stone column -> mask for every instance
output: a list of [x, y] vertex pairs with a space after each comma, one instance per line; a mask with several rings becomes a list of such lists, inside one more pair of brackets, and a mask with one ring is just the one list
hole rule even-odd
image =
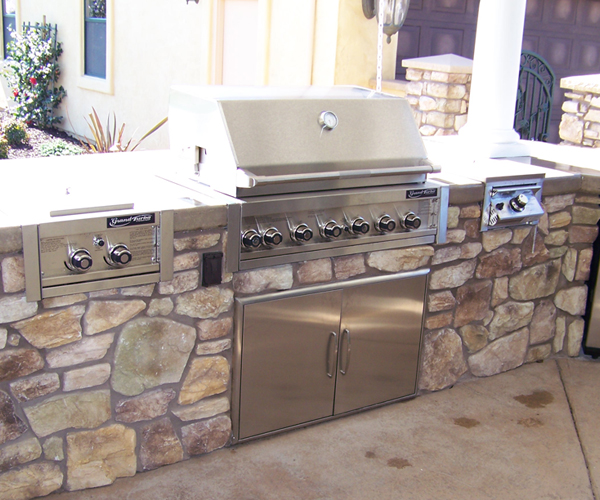
[[433, 136], [454, 135], [466, 122], [472, 70], [472, 60], [452, 54], [443, 55], [403, 60], [402, 65], [407, 68], [406, 78], [409, 82], [406, 87], [406, 97], [412, 108], [421, 136]]
[[514, 114], [518, 83], [518, 76], [526, 6], [526, 0], [482, 0], [479, 9], [473, 67], [472, 84], [467, 125], [458, 134], [468, 141], [471, 148], [476, 148], [479, 156], [493, 157], [512, 156], [514, 146], [518, 145], [519, 137], [513, 128]]
[[559, 129], [559, 134], [564, 144], [595, 148], [600, 147], [600, 74], [563, 78], [560, 83], [561, 88], [567, 89], [562, 107], [563, 112]]

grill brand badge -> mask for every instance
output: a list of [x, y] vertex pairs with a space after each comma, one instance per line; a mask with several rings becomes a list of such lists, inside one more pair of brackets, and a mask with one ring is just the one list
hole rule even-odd
[[423, 189], [416, 189], [407, 191], [407, 199], [428, 198], [438, 197], [438, 188], [425, 188]]
[[124, 217], [111, 217], [107, 218], [107, 228], [116, 228], [128, 226], [132, 226], [148, 224], [155, 224], [155, 213], [147, 213], [145, 214], [140, 214], [132, 215]]

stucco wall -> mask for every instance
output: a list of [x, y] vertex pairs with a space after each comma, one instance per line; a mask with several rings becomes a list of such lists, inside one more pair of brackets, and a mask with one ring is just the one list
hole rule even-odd
[[[60, 82], [68, 92], [60, 111], [65, 118], [61, 126], [76, 133], [89, 135], [84, 119], [93, 105], [101, 117], [106, 117], [108, 113], [116, 112], [118, 122], [126, 124], [126, 137], [134, 134], [138, 138], [167, 114], [169, 86], [178, 83], [207, 83], [207, 49], [203, 34], [204, 30], [205, 13], [203, 7], [194, 3], [187, 4], [183, 1], [166, 3], [160, 0], [130, 0], [126, 2], [109, 2], [114, 8], [113, 92], [98, 91], [85, 88], [90, 81], [82, 76], [82, 9], [80, 0], [61, 0], [50, 3], [43, 0], [21, 0], [21, 22], [41, 22], [45, 14], [48, 23], [58, 24], [58, 36], [64, 51], [59, 61], [62, 74]], [[159, 134], [150, 138], [145, 146], [149, 148], [167, 146], [168, 132], [166, 126]], [[106, 29], [110, 32], [110, 19]]]
[[[169, 87], [175, 84], [205, 84], [220, 83], [224, 54], [229, 66], [238, 64], [236, 58], [247, 57], [248, 51], [223, 50], [223, 16], [245, 2], [257, 2], [256, 39], [246, 40], [238, 36], [232, 45], [244, 43], [255, 47], [256, 59], [255, 83], [259, 85], [322, 85], [345, 84], [368, 86], [370, 79], [376, 77], [377, 21], [364, 18], [360, 2], [349, 0], [248, 0], [233, 2], [225, 9], [226, 0], [202, 0], [197, 4], [192, 1], [138, 0], [119, 1], [107, 0], [108, 73], [106, 82], [82, 77], [82, 18], [83, 0], [21, 0], [16, 22], [41, 22], [45, 15], [48, 23], [58, 24], [59, 40], [65, 49], [59, 61], [62, 74], [60, 82], [68, 92], [60, 111], [65, 118], [60, 127], [77, 134], [90, 136], [84, 117], [90, 113], [93, 105], [102, 119], [115, 111], [118, 123], [126, 123], [125, 136], [140, 137], [167, 114]], [[384, 43], [384, 78], [392, 78], [395, 70], [396, 37], [390, 44]], [[144, 149], [168, 148], [168, 125], [144, 142]]]

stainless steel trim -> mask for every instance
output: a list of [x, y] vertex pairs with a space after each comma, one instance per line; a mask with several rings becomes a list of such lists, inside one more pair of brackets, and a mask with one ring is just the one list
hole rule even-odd
[[[241, 356], [242, 348], [242, 335], [244, 320], [244, 309], [241, 301], [236, 299], [234, 305], [234, 326], [232, 348], [232, 380], [231, 403], [231, 416], [235, 415], [239, 416], [240, 412], [240, 399], [241, 377], [242, 360]], [[232, 440], [234, 443], [238, 441], [240, 432], [239, 425], [239, 418], [231, 418], [232, 424]]]
[[40, 267], [39, 248], [38, 225], [27, 225], [22, 227], [23, 249], [24, 260], [25, 282], [26, 299], [30, 302], [41, 300], [41, 284]]
[[[257, 196], [261, 197], [271, 195], [312, 191], [319, 192], [333, 190], [370, 187], [390, 186], [394, 185], [403, 187], [408, 184], [416, 184], [425, 182], [427, 177], [427, 173], [408, 173], [403, 175], [360, 178], [344, 178], [327, 180], [307, 181], [302, 183], [276, 184], [262, 185], [251, 188], [237, 188], [235, 196], [239, 198], [248, 199]], [[440, 171], [433, 169], [432, 174]]]
[[402, 248], [410, 246], [433, 244], [435, 241], [435, 230], [431, 230], [431, 235], [401, 239], [394, 239], [390, 241], [380, 241], [369, 243], [363, 243], [359, 241], [355, 245], [350, 245], [348, 240], [333, 243], [344, 243], [345, 245], [336, 246], [325, 249], [308, 251], [305, 247], [299, 247], [297, 252], [284, 255], [274, 256], [270, 256], [239, 261], [239, 270], [247, 270], [309, 260], [321, 258], [350, 255], [358, 253], [370, 252], [389, 249]]
[[229, 204], [227, 207], [228, 233], [227, 243], [223, 249], [225, 253], [225, 271], [231, 273], [236, 271], [239, 269], [238, 265], [240, 258], [240, 243], [239, 236], [241, 233], [242, 204]]
[[314, 208], [318, 205], [319, 209], [326, 209], [340, 207], [390, 203], [406, 201], [406, 191], [413, 189], [425, 189], [431, 187], [439, 188], [445, 186], [441, 183], [428, 181], [420, 184], [415, 184], [373, 187], [367, 190], [363, 189], [357, 189], [342, 191], [298, 193], [286, 195], [280, 195], [264, 196], [259, 199], [251, 198], [241, 205], [242, 217], [268, 215], [272, 213], [274, 202], [285, 203], [286, 212], [295, 212]]
[[[509, 185], [515, 185], [532, 186], [536, 185], [538, 181], [542, 180], [546, 177], [544, 173], [537, 173], [533, 174], [525, 174], [514, 177], [512, 175], [506, 176], [495, 176], [477, 179], [483, 181], [488, 184], [500, 183], [504, 186]], [[526, 181], [534, 181], [530, 183]]]
[[257, 187], [270, 185], [274, 184], [293, 183], [309, 181], [318, 181], [344, 179], [377, 177], [395, 175], [432, 173], [436, 171], [430, 164], [425, 166], [415, 166], [388, 168], [347, 170], [342, 170], [326, 172], [318, 172], [265, 176], [255, 175], [250, 172], [244, 171], [244, 176], [253, 180], [252, 187]]
[[242, 297], [235, 297], [235, 303], [243, 306], [249, 304], [273, 300], [280, 298], [285, 298], [309, 294], [361, 286], [366, 284], [377, 283], [428, 275], [430, 271], [429, 267], [412, 271], [402, 272], [381, 276], [372, 276], [349, 281], [321, 284], [297, 289], [274, 292], [258, 296]]
[[174, 235], [174, 214], [173, 210], [160, 211], [160, 281], [169, 281], [173, 278], [174, 264], [174, 247], [173, 243]]
[[158, 278], [159, 264], [147, 264], [149, 265], [137, 266], [130, 268], [113, 269], [94, 272], [89, 272], [78, 274], [73, 274], [62, 276], [50, 277], [41, 279], [43, 288], [83, 282], [88, 282], [95, 280], [100, 280], [111, 279], [111, 277], [123, 277], [141, 274], [151, 274], [156, 273], [158, 282]]
[[[415, 394], [417, 393], [419, 386], [420, 379], [422, 368], [423, 355], [424, 343], [424, 337], [425, 337], [422, 332], [419, 347], [419, 350], [417, 366], [417, 371], [414, 390]], [[424, 309], [422, 317], [421, 326], [421, 332], [425, 331], [425, 323], [428, 310]], [[425, 285], [425, 301], [427, 301], [427, 297], [429, 289], [429, 285], [430, 275], [427, 275]], [[424, 307], [427, 307], [426, 303]]]
[[69, 208], [55, 210], [51, 210], [48, 214], [52, 217], [75, 215], [83, 214], [104, 212], [109, 211], [126, 210], [134, 208], [134, 203], [119, 203], [110, 205], [85, 207]]
[[449, 203], [449, 195], [450, 189], [449, 185], [438, 181], [430, 181], [439, 185], [440, 195], [438, 209], [438, 230], [435, 243], [442, 244], [446, 242], [447, 234], [448, 211]]
[[[337, 333], [333, 331], [330, 332], [330, 336], [327, 347], [326, 360], [326, 373], [329, 378], [332, 378], [334, 374], [333, 370], [331, 369], [331, 365], [334, 364], [337, 357]], [[331, 347], [332, 343], [335, 347], [333, 354], [333, 362], [332, 364]], [[332, 341], [333, 338], [333, 343]]]
[[136, 275], [110, 279], [90, 281], [81, 283], [55, 286], [49, 287], [44, 287], [41, 292], [41, 298], [46, 298], [72, 294], [103, 290], [114, 288], [133, 286], [159, 282], [159, 277], [157, 272], [152, 274]]

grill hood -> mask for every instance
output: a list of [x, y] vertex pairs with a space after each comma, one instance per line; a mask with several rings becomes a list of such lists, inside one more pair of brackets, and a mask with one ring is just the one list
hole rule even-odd
[[[222, 193], [241, 198], [250, 196], [413, 182], [424, 182], [428, 173], [440, 171], [427, 160], [426, 151], [407, 100], [356, 87], [334, 87], [278, 88], [272, 87], [176, 86], [171, 89], [169, 115], [171, 149], [189, 155], [197, 180]], [[323, 112], [337, 120], [337, 124], [332, 130], [323, 125]]]

